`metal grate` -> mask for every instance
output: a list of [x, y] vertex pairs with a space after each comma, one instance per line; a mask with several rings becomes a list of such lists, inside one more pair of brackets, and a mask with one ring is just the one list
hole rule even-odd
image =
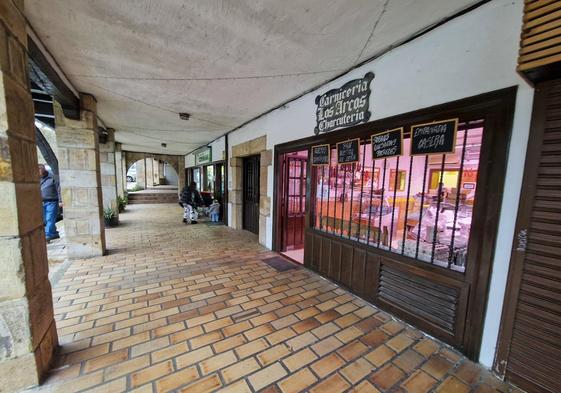
[[455, 153], [426, 156], [409, 156], [409, 135], [405, 134], [404, 155], [380, 160], [372, 160], [370, 135], [365, 135], [361, 142], [359, 163], [336, 165], [336, 145], [332, 146], [332, 160], [330, 166], [313, 167], [313, 185], [311, 225], [315, 229], [442, 267], [463, 272], [465, 268], [479, 165], [479, 161], [484, 125], [482, 120], [460, 123], [457, 136]]

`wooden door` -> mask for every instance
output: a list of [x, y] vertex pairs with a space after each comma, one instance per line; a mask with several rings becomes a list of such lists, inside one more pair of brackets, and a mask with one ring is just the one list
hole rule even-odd
[[243, 163], [243, 229], [247, 230], [258, 235], [259, 231], [259, 201], [260, 195], [259, 191], [260, 187], [260, 156], [257, 155], [244, 158]]
[[285, 154], [284, 156], [282, 172], [283, 176], [282, 186], [281, 209], [282, 241], [281, 250], [285, 251], [303, 248], [304, 244], [305, 213], [306, 197], [306, 192], [307, 158]]
[[529, 391], [542, 392], [561, 392], [561, 291], [561, 80], [539, 84], [536, 90], [533, 116], [525, 167], [524, 178], [511, 261], [495, 370], [512, 382]]
[[220, 204], [220, 213], [219, 215], [221, 220], [223, 220], [224, 214], [224, 164], [217, 164], [214, 166], [215, 176], [214, 197]]

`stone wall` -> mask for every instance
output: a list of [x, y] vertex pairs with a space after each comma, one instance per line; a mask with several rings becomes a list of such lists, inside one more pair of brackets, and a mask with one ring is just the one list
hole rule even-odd
[[99, 144], [100, 166], [103, 203], [103, 208], [105, 209], [110, 207], [118, 214], [117, 187], [117, 179], [115, 147], [115, 133], [114, 129], [108, 128], [107, 130], [108, 134], [106, 142]]
[[[136, 185], [144, 189], [147, 187], [146, 176], [146, 172], [145, 159], [143, 158], [136, 161], [136, 170], [135, 174], [136, 178]], [[131, 167], [127, 165], [127, 170]]]
[[48, 266], [43, 225], [34, 122], [34, 112], [27, 76], [27, 37], [23, 6], [23, 1], [0, 1], [0, 8], [0, 392], [18, 391], [29, 386], [36, 385], [47, 372], [57, 343], [57, 334], [54, 320], [51, 288], [48, 278]]
[[230, 226], [237, 229], [243, 229], [243, 157], [260, 154], [260, 197], [259, 208], [260, 212], [259, 217], [259, 243], [266, 246], [266, 232], [267, 220], [271, 213], [271, 204], [270, 197], [267, 196], [268, 176], [268, 168], [272, 163], [272, 151], [266, 149], [266, 135], [237, 145], [232, 146], [230, 162], [232, 178], [230, 179], [232, 186], [228, 193], [231, 206], [231, 219]]
[[64, 207], [64, 215], [65, 239], [68, 257], [72, 259], [93, 257], [103, 255], [105, 251], [105, 241], [99, 148], [96, 116], [97, 104], [94, 97], [90, 95], [80, 95], [81, 114], [79, 120], [73, 120], [65, 117], [59, 104], [55, 103], [55, 120], [59, 154], [59, 165], [62, 200]]
[[124, 163], [121, 144], [117, 142], [115, 144], [115, 160], [116, 178], [117, 194], [119, 197], [123, 197], [126, 190], [126, 175], [124, 167]]
[[143, 161], [145, 162], [146, 174], [146, 186], [149, 188], [154, 186], [154, 172], [153, 174], [154, 166], [154, 162], [153, 158], [149, 157], [148, 157]]

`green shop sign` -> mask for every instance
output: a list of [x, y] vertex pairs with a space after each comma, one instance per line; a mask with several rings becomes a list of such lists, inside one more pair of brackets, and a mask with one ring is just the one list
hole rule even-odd
[[195, 153], [195, 164], [198, 165], [202, 164], [209, 163], [212, 161], [212, 151], [210, 147], [208, 147], [203, 150], [201, 150]]

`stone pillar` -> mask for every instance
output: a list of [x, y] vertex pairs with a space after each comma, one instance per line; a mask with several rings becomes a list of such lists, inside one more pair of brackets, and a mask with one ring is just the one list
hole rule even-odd
[[100, 163], [96, 110], [97, 103], [94, 97], [83, 93], [80, 97], [80, 120], [73, 120], [64, 117], [60, 105], [55, 104], [55, 120], [59, 154], [59, 166], [61, 187], [64, 210], [64, 217], [65, 235], [68, 257], [72, 259], [85, 258], [103, 255], [105, 251], [105, 241]]
[[111, 128], [107, 128], [108, 133], [107, 138], [105, 143], [99, 143], [101, 180], [103, 203], [103, 208], [105, 209], [109, 207], [113, 209], [118, 216], [117, 185], [117, 179], [115, 145], [115, 130]]
[[146, 177], [146, 187], [149, 188], [154, 186], [154, 159], [152, 158], [147, 158], [145, 159]]
[[158, 182], [162, 185], [165, 185], [166, 183], [165, 178], [164, 161], [159, 161], [159, 175], [160, 181]]
[[124, 159], [121, 144], [115, 141], [115, 160], [116, 178], [117, 194], [119, 197], [123, 197], [126, 190], [126, 176], [124, 166]]
[[136, 162], [136, 184], [144, 189], [146, 189], [147, 185], [146, 178], [145, 159], [141, 159]]
[[153, 177], [154, 185], [160, 185], [160, 173], [159, 168], [160, 170], [160, 164], [159, 166], [160, 161], [155, 159], [154, 158], [153, 165]]
[[27, 78], [27, 44], [26, 23], [24, 17], [23, 1], [2, 1], [0, 7], [0, 308], [0, 391], [5, 392], [17, 391], [38, 384], [48, 370], [57, 341], [57, 334], [54, 320], [51, 288], [48, 278], [48, 266], [39, 187], [38, 165], [35, 139], [34, 110]]
[[122, 151], [121, 154], [122, 159], [121, 160], [121, 169], [123, 181], [123, 189], [126, 194], [127, 190], [127, 169], [126, 153]]
[[260, 153], [260, 202], [259, 207], [260, 211], [259, 222], [259, 243], [267, 247], [267, 240], [266, 236], [267, 232], [267, 220], [271, 212], [271, 199], [268, 195], [268, 176], [269, 168], [272, 164], [272, 150], [267, 150]]
[[185, 157], [183, 156], [179, 156], [177, 157], [177, 161], [178, 189], [178, 194], [180, 195], [185, 185], [186, 180], [185, 177]]

